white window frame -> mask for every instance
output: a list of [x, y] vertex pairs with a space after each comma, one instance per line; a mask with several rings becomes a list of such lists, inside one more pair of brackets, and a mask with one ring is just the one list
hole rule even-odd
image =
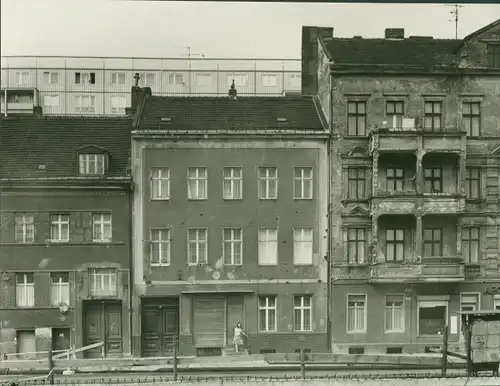
[[[22, 272], [20, 273], [16, 273], [15, 279], [16, 281], [16, 307], [21, 308], [31, 308], [35, 306], [34, 276], [34, 273], [30, 272]], [[18, 280], [21, 275], [22, 281]], [[23, 297], [19, 296], [23, 293]], [[21, 301], [22, 298], [25, 301]]]
[[[311, 295], [294, 295], [293, 300], [293, 325], [294, 331], [312, 331], [312, 300], [313, 300]], [[296, 311], [299, 310], [300, 314], [300, 328], [296, 330]], [[305, 313], [307, 311], [309, 311], [309, 327], [307, 330], [305, 327], [305, 320], [306, 322]], [[295, 299], [300, 297], [300, 305], [298, 306], [295, 305]], [[309, 300], [309, 306], [305, 305], [305, 300], [307, 297]]]
[[91, 153], [93, 154], [79, 154], [79, 173], [83, 175], [103, 175], [105, 172], [105, 158], [106, 160], [105, 154], [101, 154], [97, 153], [97, 154]]
[[[118, 278], [117, 269], [113, 268], [90, 268], [89, 271], [89, 292], [91, 296], [96, 297], [113, 297], [117, 295], [118, 289], [118, 283], [117, 285]], [[108, 285], [105, 289], [105, 278], [109, 279], [108, 280]], [[100, 287], [97, 287], [97, 284], [100, 284]]]
[[59, 77], [59, 73], [58, 72], [50, 71], [44, 71], [43, 74], [43, 79], [45, 84], [58, 84]]
[[16, 84], [19, 85], [25, 85], [30, 83], [30, 81], [31, 75], [29, 71], [17, 71], [16, 74]]
[[[258, 228], [258, 265], [263, 266], [274, 266], [278, 264], [278, 245], [279, 247], [278, 239], [278, 228]], [[267, 258], [273, 250], [273, 248], [275, 253], [271, 260]], [[274, 247], [269, 247], [274, 244]], [[266, 258], [264, 259], [264, 255]]]
[[50, 241], [57, 243], [64, 243], [70, 241], [70, 218], [69, 214], [65, 213], [56, 213], [50, 215]]
[[[273, 295], [264, 295], [258, 297], [258, 322], [259, 332], [276, 332], [277, 330], [277, 296]], [[270, 321], [272, 320], [274, 324], [274, 328], [270, 328]], [[271, 318], [270, 315], [274, 310], [274, 318]], [[264, 314], [264, 320], [262, 320], [262, 311]], [[264, 300], [264, 304], [261, 304], [261, 300]], [[264, 328], [262, 328], [262, 321], [264, 324]]]
[[[404, 333], [405, 331], [406, 314], [405, 301], [405, 295], [398, 293], [390, 293], [385, 295], [384, 312], [384, 329], [386, 333]], [[389, 297], [394, 297], [396, 296], [401, 297], [401, 306], [393, 306], [395, 305], [388, 306], [387, 303]], [[395, 322], [396, 321], [395, 314], [395, 310], [399, 309], [401, 312], [401, 318], [400, 322], [402, 327], [400, 328], [394, 328]], [[388, 307], [391, 311], [391, 324], [392, 328], [387, 329], [387, 313]]]
[[[243, 171], [242, 167], [223, 167], [222, 173], [223, 175], [223, 200], [241, 200], [243, 197]], [[226, 186], [229, 187], [229, 194], [226, 194]], [[236, 188], [239, 185], [239, 195]]]
[[429, 337], [434, 337], [434, 335], [421, 335], [420, 332], [419, 322], [420, 320], [420, 308], [431, 308], [429, 307], [421, 307], [421, 304], [425, 304], [437, 306], [445, 306], [446, 308], [446, 322], [449, 323], [449, 300], [432, 300], [418, 299], [417, 302], [417, 337], [422, 337], [420, 336]]
[[[170, 266], [171, 256], [171, 230], [168, 226], [164, 228], [152, 228], [150, 231], [150, 266], [155, 267], [163, 267]], [[159, 253], [157, 257], [153, 256], [156, 254], [155, 252]], [[154, 247], [156, 244], [156, 250]]]
[[[127, 104], [127, 100], [125, 96], [121, 95], [114, 95], [110, 97], [111, 107], [111, 112], [114, 113], [125, 113], [126, 106]], [[118, 103], [115, 102], [119, 101], [118, 102]]]
[[79, 95], [75, 96], [75, 111], [78, 112], [95, 112], [96, 101], [96, 97], [93, 95]]
[[[461, 292], [460, 295], [460, 310], [461, 312], [468, 311], [479, 311], [481, 308], [481, 293], [479, 292]], [[458, 317], [459, 325], [460, 339], [464, 341], [464, 335], [462, 331], [461, 324], [461, 320], [460, 316]], [[476, 301], [473, 303], [469, 301], [465, 301], [463, 300], [468, 297], [474, 297]], [[472, 310], [464, 309], [464, 305], [468, 305], [468, 306], [472, 305], [474, 306]], [[493, 309], [495, 309], [495, 299], [494, 297], [494, 302]]]
[[262, 86], [265, 87], [277, 87], [278, 83], [277, 74], [267, 73], [269, 74], [262, 74]]
[[151, 180], [150, 189], [150, 196], [151, 200], [170, 200], [170, 168], [166, 167], [154, 167], [150, 169], [150, 182]]
[[[51, 273], [51, 303], [52, 307], [58, 307], [62, 303], [69, 305], [70, 303], [70, 298], [69, 273], [66, 272], [62, 273]], [[57, 281], [54, 280], [57, 279]]]
[[124, 72], [113, 72], [111, 75], [111, 83], [115, 85], [125, 85], [126, 83], [126, 73]]
[[[34, 243], [35, 239], [34, 215], [29, 213], [15, 213], [15, 242], [18, 243], [27, 244]], [[21, 238], [18, 238], [19, 233], [21, 233]]]
[[[367, 311], [368, 307], [367, 300], [367, 294], [363, 293], [348, 293], [346, 300], [346, 330], [347, 334], [363, 334], [367, 332]], [[349, 314], [354, 311], [356, 313], [353, 315], [359, 315], [356, 311], [362, 309], [363, 311], [363, 318], [362, 322], [363, 324], [362, 328], [358, 328], [352, 329], [349, 328]], [[361, 307], [357, 304], [351, 306], [348, 304], [353, 302], [351, 300], [353, 296], [358, 298], [363, 297], [363, 306]], [[355, 324], [359, 325], [359, 321], [357, 316], [354, 317], [357, 321]]]
[[[293, 259], [294, 265], [313, 265], [313, 249], [314, 231], [312, 227], [294, 227], [293, 230]], [[304, 256], [306, 248], [307, 246], [310, 251], [310, 256]]]
[[[208, 263], [208, 228], [201, 227], [199, 228], [194, 227], [187, 229], [187, 240], [188, 264], [189, 266], [204, 265]], [[196, 261], [191, 261], [191, 248], [195, 248], [196, 256]], [[200, 250], [200, 245], [204, 245], [205, 255], [201, 257]], [[194, 231], [196, 236], [193, 240], [190, 237], [190, 232]], [[204, 238], [200, 237], [200, 232], [203, 232]]]
[[290, 78], [289, 79], [289, 85], [293, 88], [297, 87], [301, 87], [301, 74], [291, 74]]
[[[293, 174], [294, 172], [294, 199], [306, 200], [305, 199], [309, 200], [313, 199], [313, 167], [307, 167], [294, 167]], [[307, 195], [305, 194], [306, 188], [306, 184], [309, 184], [309, 194]], [[308, 173], [306, 172], [310, 172], [310, 176], [304, 176]], [[301, 173], [297, 176], [297, 172]]]
[[[258, 195], [260, 200], [269, 199], [278, 199], [279, 179], [279, 172], [278, 167], [268, 166], [262, 166], [258, 168]], [[275, 183], [275, 190], [274, 195], [271, 195], [271, 183]], [[272, 176], [272, 171], [275, 171], [275, 176]], [[264, 191], [264, 194], [260, 194]]]
[[[195, 83], [197, 87], [209, 87], [213, 86], [213, 74], [209, 73], [198, 73], [194, 76], [196, 76]], [[206, 82], [204, 81], [208, 79], [210, 80], [210, 82], [206, 81]], [[202, 80], [203, 78], [203, 82]]]
[[112, 241], [112, 214], [108, 212], [104, 212], [102, 213], [93, 213], [92, 216], [93, 242], [100, 243], [106, 243]]
[[139, 73], [139, 85], [144, 86], [153, 86], [155, 82], [155, 73], [151, 72], [141, 72], [143, 73]]
[[[243, 228], [222, 228], [222, 241], [223, 257], [224, 265], [235, 266], [239, 266], [243, 265]], [[237, 252], [237, 246], [239, 246], [239, 255]]]
[[242, 73], [238, 73], [240, 74], [234, 73], [236, 74], [231, 74], [227, 75], [227, 85], [228, 89], [232, 84], [233, 79], [236, 87], [247, 87], [249, 84], [249, 78], [248, 74]]
[[55, 94], [50, 94], [48, 95], [43, 95], [43, 106], [46, 107], [57, 107], [60, 105], [59, 102], [59, 95]]
[[[188, 200], [208, 200], [208, 171], [206, 167], [188, 167], [187, 175], [188, 193]], [[196, 192], [196, 197], [193, 193], [191, 187], [191, 183], [194, 183], [194, 187]], [[196, 176], [190, 176], [192, 170]], [[202, 191], [202, 197], [197, 195]]]
[[[173, 72], [168, 74], [168, 84], [171, 85], [184, 85], [185, 83], [185, 74], [183, 73], [177, 73]], [[179, 81], [180, 78], [180, 83]]]

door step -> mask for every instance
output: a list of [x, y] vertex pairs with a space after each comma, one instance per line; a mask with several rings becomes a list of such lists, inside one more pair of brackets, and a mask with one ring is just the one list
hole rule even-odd
[[229, 347], [227, 348], [222, 349], [222, 356], [234, 356], [249, 355], [249, 350], [246, 348], [240, 348], [238, 353], [237, 353], [234, 347]]

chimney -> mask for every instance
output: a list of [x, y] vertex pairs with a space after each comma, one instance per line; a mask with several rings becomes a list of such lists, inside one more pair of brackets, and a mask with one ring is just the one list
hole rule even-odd
[[318, 88], [317, 82], [318, 74], [317, 76], [318, 68], [318, 38], [333, 38], [334, 29], [331, 27], [325, 27], [303, 26], [302, 29], [302, 75], [302, 95], [316, 95]]
[[138, 83], [140, 78], [139, 73], [135, 73], [134, 80], [135, 78], [135, 83], [131, 90], [131, 107], [126, 108], [126, 115], [134, 115], [138, 107], [142, 101], [146, 96], [152, 96], [152, 91], [150, 87], [144, 87], [142, 88], [138, 86]]
[[234, 100], [238, 99], [237, 98], [237, 91], [235, 87], [235, 82], [233, 78], [232, 83], [228, 92], [229, 99]]
[[33, 106], [33, 115], [37, 117], [41, 117], [43, 115], [42, 106]]
[[386, 28], [385, 31], [385, 39], [394, 40], [400, 40], [405, 38], [404, 28]]

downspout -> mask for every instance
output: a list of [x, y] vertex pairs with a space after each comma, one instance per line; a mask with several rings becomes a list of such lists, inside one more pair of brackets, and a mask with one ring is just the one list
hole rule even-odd
[[129, 255], [129, 327], [130, 349], [131, 356], [133, 356], [133, 316], [134, 312], [133, 305], [133, 297], [134, 285], [133, 281], [134, 275], [133, 266], [133, 244], [132, 246], [133, 218], [132, 214], [133, 206], [133, 181], [131, 181], [128, 186], [129, 206], [128, 210], [129, 218], [129, 235], [128, 239]]
[[328, 218], [327, 238], [328, 242], [327, 253], [327, 259], [328, 263], [327, 272], [327, 315], [327, 329], [328, 351], [333, 352], [332, 339], [332, 320], [331, 316], [332, 308], [332, 289], [333, 283], [331, 279], [332, 251], [332, 222], [331, 189], [332, 163], [331, 159], [332, 147], [332, 142], [333, 138], [332, 133], [332, 112], [333, 114], [332, 99], [333, 94], [332, 85], [332, 77], [330, 72], [329, 77], [329, 92], [330, 96], [329, 101], [329, 117], [327, 122], [329, 133], [327, 141], [328, 179], [328, 186], [327, 190], [328, 198], [327, 208]]

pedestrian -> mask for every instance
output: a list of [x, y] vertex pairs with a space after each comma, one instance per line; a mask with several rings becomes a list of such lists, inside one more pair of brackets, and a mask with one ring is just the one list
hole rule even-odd
[[243, 331], [241, 323], [239, 321], [234, 329], [234, 337], [233, 342], [235, 345], [236, 353], [240, 352], [239, 351], [239, 346], [242, 346], [244, 343], [244, 337], [247, 337], [246, 333]]

